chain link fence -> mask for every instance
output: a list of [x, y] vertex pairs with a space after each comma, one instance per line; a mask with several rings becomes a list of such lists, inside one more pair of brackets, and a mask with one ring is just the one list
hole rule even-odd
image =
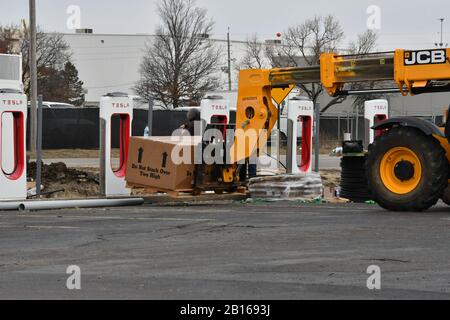
[[[321, 150], [327, 149], [331, 150], [342, 144], [343, 138], [345, 133], [351, 133], [352, 139], [365, 141], [368, 131], [366, 127], [366, 119], [362, 116], [357, 116], [351, 113], [345, 114], [325, 115], [321, 117], [320, 132]], [[394, 117], [401, 116], [405, 116], [421, 118], [431, 122], [438, 126], [442, 126], [444, 121], [444, 115], [438, 115], [411, 114], [407, 115], [393, 115]]]

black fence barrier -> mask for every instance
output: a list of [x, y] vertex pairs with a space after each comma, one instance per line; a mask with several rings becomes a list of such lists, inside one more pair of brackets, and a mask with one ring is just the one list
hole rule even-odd
[[[99, 149], [99, 108], [81, 108], [79, 109], [43, 109], [43, 149], [49, 150], [56, 149]], [[182, 111], [154, 111], [154, 125], [153, 132], [155, 136], [170, 136], [172, 132], [186, 122], [186, 112]], [[136, 109], [133, 116], [132, 131], [133, 136], [142, 136], [147, 125], [148, 111]], [[119, 133], [119, 120], [116, 118], [112, 118], [112, 133]], [[113, 148], [118, 148], [120, 143], [118, 134], [112, 134], [112, 144]], [[29, 150], [29, 139], [30, 117], [28, 117], [27, 145]]]
[[[49, 150], [54, 149], [99, 149], [99, 108], [48, 109], [47, 108], [43, 110], [43, 149]], [[321, 137], [324, 142], [331, 141], [340, 141], [343, 137], [343, 133], [349, 131], [355, 134], [356, 128], [355, 118], [344, 117], [325, 117], [321, 119]], [[186, 111], [170, 111], [159, 110], [154, 111], [153, 130], [153, 136], [169, 136], [178, 128], [186, 122]], [[135, 109], [132, 127], [132, 132], [133, 136], [142, 136], [147, 125], [148, 117], [148, 111], [143, 109]], [[119, 148], [119, 120], [113, 117], [112, 124], [112, 128], [113, 132], [118, 134], [112, 134], [112, 142], [113, 148]], [[364, 123], [364, 119], [361, 117], [358, 125], [358, 137], [362, 140], [365, 134]], [[433, 122], [438, 123], [442, 123], [442, 117], [434, 117]], [[235, 123], [236, 113], [232, 112], [230, 123]], [[29, 149], [29, 129], [26, 136]], [[28, 117], [28, 130], [30, 127], [30, 117]]]
[[[99, 149], [99, 108], [93, 108], [53, 109], [44, 108], [43, 111], [43, 149], [47, 150], [64, 149]], [[173, 132], [187, 121], [187, 111], [176, 111], [159, 110], [154, 111], [153, 132], [153, 136], [171, 136]], [[133, 136], [143, 136], [148, 120], [148, 111], [143, 109], [135, 109], [133, 114], [132, 133]], [[118, 134], [119, 130], [119, 119], [115, 117], [112, 120], [112, 144], [113, 148], [118, 148], [120, 143]], [[30, 117], [28, 118], [27, 146], [29, 150], [30, 142], [29, 135], [30, 121]], [[235, 123], [235, 113], [232, 113], [231, 122]]]
[[[325, 142], [333, 142], [340, 141], [344, 138], [344, 133], [352, 133], [352, 138], [359, 140], [364, 140], [367, 133], [366, 130], [366, 122], [364, 117], [360, 116], [356, 124], [356, 117], [350, 117], [342, 116], [340, 117], [321, 117], [320, 133], [321, 141]], [[442, 116], [416, 116], [433, 123], [439, 126], [441, 126], [444, 120]]]

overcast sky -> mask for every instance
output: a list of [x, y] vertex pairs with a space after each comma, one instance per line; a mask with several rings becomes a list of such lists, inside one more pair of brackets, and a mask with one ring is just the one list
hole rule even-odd
[[[446, 41], [450, 43], [450, 0], [411, 0], [407, 1], [391, 0], [315, 0], [311, 1], [297, 0], [197, 0], [197, 4], [208, 9], [209, 14], [216, 22], [214, 37], [222, 39], [226, 37], [227, 26], [231, 27], [232, 39], [245, 40], [247, 36], [257, 32], [263, 39], [274, 38], [277, 32], [282, 32], [290, 25], [296, 24], [316, 15], [334, 14], [341, 22], [347, 34], [343, 47], [358, 34], [365, 31], [368, 17], [366, 11], [369, 6], [376, 5], [381, 8], [381, 24], [379, 46], [379, 50], [388, 50], [398, 47], [407, 47], [416, 48], [431, 47], [439, 40], [440, 18], [448, 18], [444, 35]], [[45, 31], [73, 32], [66, 27], [68, 5], [78, 5], [81, 9], [82, 27], [93, 28], [95, 33], [119, 33], [123, 34], [152, 33], [158, 23], [158, 17], [155, 11], [157, 0], [36, 0], [38, 7], [38, 23]], [[18, 23], [22, 19], [28, 17], [28, 0], [14, 0], [0, 11], [0, 24]], [[5, 4], [7, 0], [1, 0]]]

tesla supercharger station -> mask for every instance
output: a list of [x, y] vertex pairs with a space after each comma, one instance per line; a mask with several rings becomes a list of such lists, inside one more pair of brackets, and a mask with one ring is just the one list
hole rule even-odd
[[[102, 195], [108, 197], [128, 196], [131, 194], [130, 189], [126, 188], [126, 175], [127, 161], [129, 149], [129, 144], [132, 131], [133, 111], [133, 99], [125, 94], [117, 93], [113, 93], [102, 97], [100, 104], [100, 147], [101, 151], [100, 164], [101, 171], [100, 180]], [[120, 161], [118, 168], [114, 168], [112, 162], [112, 142], [113, 138], [112, 125], [114, 117], [118, 118], [119, 123]]]
[[207, 97], [201, 101], [201, 120], [205, 122], [207, 126], [212, 124], [212, 125], [216, 124], [223, 125], [228, 125], [230, 121], [230, 102], [220, 97]]
[[[201, 132], [204, 132], [208, 125], [217, 125], [216, 129], [221, 132], [223, 141], [226, 139], [227, 130], [227, 126], [230, 122], [230, 102], [218, 96], [214, 96], [205, 98], [201, 102], [200, 111], [200, 115], [203, 128]], [[220, 142], [220, 139], [213, 134], [209, 139], [213, 139], [217, 142]], [[207, 133], [202, 133], [205, 140], [211, 132]]]
[[0, 90], [0, 164], [1, 168], [0, 175], [0, 201], [17, 200], [25, 200], [27, 196], [26, 154], [26, 131], [27, 109], [27, 96], [14, 90]]
[[[288, 118], [288, 144], [287, 167], [288, 174], [293, 174], [312, 173], [313, 146], [313, 134], [314, 112], [314, 105], [312, 101], [300, 98], [294, 98], [289, 101]], [[301, 157], [299, 163], [297, 153], [299, 132], [301, 135]]]
[[372, 100], [370, 101], [366, 101], [365, 104], [365, 146], [367, 147], [374, 142], [376, 137], [382, 133], [374, 130], [371, 128], [379, 122], [389, 119], [389, 105], [387, 100]]

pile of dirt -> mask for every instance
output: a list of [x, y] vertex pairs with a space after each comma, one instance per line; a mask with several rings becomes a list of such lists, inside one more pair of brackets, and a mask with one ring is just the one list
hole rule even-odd
[[[43, 193], [48, 198], [77, 198], [96, 197], [100, 195], [100, 188], [98, 175], [92, 172], [82, 171], [70, 168], [69, 168], [63, 163], [53, 163], [50, 165], [42, 165], [42, 184], [44, 187]], [[28, 180], [33, 181], [36, 176], [36, 162], [30, 162], [28, 165]]]
[[340, 186], [341, 180], [341, 171], [339, 170], [321, 170], [320, 173], [323, 183], [325, 187], [335, 188]]

